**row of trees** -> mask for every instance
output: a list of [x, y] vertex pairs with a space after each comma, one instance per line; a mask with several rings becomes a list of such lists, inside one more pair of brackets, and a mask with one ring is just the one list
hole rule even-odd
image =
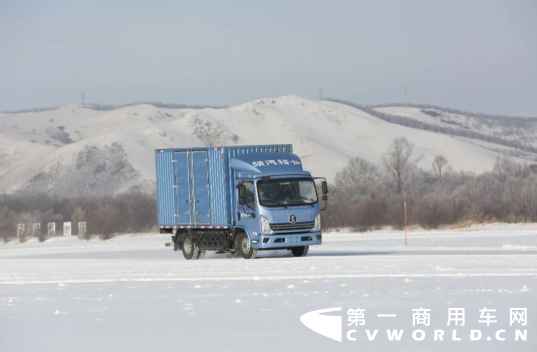
[[[465, 172], [456, 172], [451, 169], [447, 159], [439, 155], [427, 169], [420, 168], [421, 158], [414, 153], [414, 145], [404, 138], [399, 138], [393, 141], [380, 166], [359, 158], [352, 159], [337, 175], [331, 189], [329, 205], [323, 215], [323, 227], [327, 229], [341, 227], [351, 227], [361, 231], [365, 231], [388, 225], [401, 228], [403, 224], [402, 194], [407, 193], [408, 223], [430, 228], [462, 222], [500, 221], [507, 222], [537, 222], [537, 166], [518, 163], [508, 156], [498, 158], [492, 171], [477, 175]], [[106, 239], [117, 233], [155, 231], [157, 219], [156, 194], [130, 193], [115, 196], [98, 197], [56, 198], [49, 195], [0, 195], [0, 236], [6, 241], [16, 236], [18, 223], [30, 224], [40, 222], [44, 230], [45, 223], [70, 221], [74, 224], [86, 220], [88, 237], [96, 233]]]
[[122, 233], [154, 231], [157, 220], [156, 199], [155, 194], [135, 193], [128, 193], [115, 196], [98, 197], [90, 196], [71, 198], [57, 198], [46, 194], [38, 195], [6, 195], [0, 196], [0, 236], [5, 242], [17, 236], [17, 223], [26, 223], [29, 231], [32, 223], [41, 223], [42, 231], [46, 231], [46, 224], [50, 222], [62, 223], [69, 220], [74, 224], [84, 220], [87, 224], [87, 240], [94, 234], [98, 234], [104, 239], [108, 239], [116, 233]]
[[494, 168], [489, 172], [477, 175], [472, 173], [452, 171], [449, 167], [449, 161], [441, 155], [437, 156], [429, 169], [422, 169], [417, 166], [421, 159], [414, 154], [414, 145], [404, 138], [395, 139], [383, 159], [382, 166], [378, 166], [359, 158], [354, 159], [336, 176], [335, 185], [331, 188], [330, 203], [324, 215], [323, 224], [324, 228], [349, 227], [364, 231], [387, 225], [399, 228], [403, 225], [402, 193], [407, 193], [408, 222], [428, 228], [435, 228], [441, 225], [465, 222], [502, 221], [507, 222], [522, 222], [537, 221], [537, 165], [527, 165], [519, 163], [507, 156], [497, 158]]
[[[208, 108], [219, 109], [227, 107], [225, 106], [220, 106], [197, 104], [181, 104], [173, 103], [151, 102], [141, 101], [132, 103], [115, 105], [109, 104], [111, 105], [92, 103], [84, 104], [84, 107], [90, 109], [94, 110], [103, 111], [113, 110], [136, 105], [145, 104], [154, 106], [158, 108], [179, 109], [203, 109]], [[1, 111], [1, 113], [10, 114], [17, 114], [39, 112], [49, 111], [58, 109], [59, 107], [55, 106], [53, 107], [48, 107], [36, 108], [13, 110], [9, 110]]]
[[194, 104], [179, 104], [173, 103], [151, 102], [142, 101], [140, 102], [130, 103], [126, 104], [118, 105], [90, 104], [85, 104], [85, 107], [94, 110], [113, 110], [117, 109], [136, 105], [145, 104], [154, 106], [158, 108], [179, 109], [203, 109], [210, 108], [217, 109], [224, 108], [224, 106], [202, 105], [198, 104], [192, 105]]

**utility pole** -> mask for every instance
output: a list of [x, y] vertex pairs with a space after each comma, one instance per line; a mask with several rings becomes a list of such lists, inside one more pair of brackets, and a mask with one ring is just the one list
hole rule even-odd
[[83, 91], [81, 91], [81, 97], [82, 105], [85, 105], [85, 92]]
[[318, 88], [319, 96], [319, 100], [322, 100], [322, 87], [320, 87]]

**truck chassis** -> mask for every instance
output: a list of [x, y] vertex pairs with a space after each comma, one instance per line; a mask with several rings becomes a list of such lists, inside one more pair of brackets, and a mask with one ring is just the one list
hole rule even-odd
[[[253, 259], [257, 256], [258, 249], [251, 247], [247, 233], [240, 229], [212, 230], [177, 229], [176, 233], [171, 236], [174, 251], [182, 251], [183, 255], [187, 260], [196, 259], [202, 259], [205, 255], [207, 250], [216, 251], [217, 254], [232, 253], [236, 258]], [[299, 257], [306, 256], [309, 250], [309, 246], [297, 246], [299, 247], [282, 248], [278, 248], [284, 250], [290, 250], [294, 256]]]

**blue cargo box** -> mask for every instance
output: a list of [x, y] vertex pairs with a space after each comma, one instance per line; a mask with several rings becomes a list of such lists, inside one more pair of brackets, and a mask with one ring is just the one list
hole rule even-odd
[[247, 146], [159, 149], [155, 150], [158, 212], [158, 220], [159, 228], [228, 228], [232, 226], [233, 217], [230, 191], [234, 189], [234, 172], [229, 163], [233, 157], [246, 154], [265, 153], [293, 153], [291, 144], [282, 144], [280, 145], [265, 145]]

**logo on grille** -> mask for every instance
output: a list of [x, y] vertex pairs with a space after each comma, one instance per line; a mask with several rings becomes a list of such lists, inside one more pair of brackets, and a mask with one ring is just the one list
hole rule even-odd
[[293, 224], [295, 224], [297, 220], [296, 216], [295, 215], [291, 215], [289, 219], [289, 222]]

